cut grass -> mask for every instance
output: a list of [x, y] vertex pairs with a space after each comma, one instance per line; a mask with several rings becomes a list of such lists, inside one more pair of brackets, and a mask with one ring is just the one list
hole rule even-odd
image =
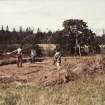
[[99, 80], [95, 80], [89, 79], [83, 80], [83, 79], [78, 81], [72, 82], [68, 84], [62, 85], [64, 86], [48, 87], [37, 86], [27, 85], [22, 85], [18, 86], [15, 84], [0, 84], [0, 105], [105, 105], [105, 80], [105, 75], [100, 78], [103, 78]]

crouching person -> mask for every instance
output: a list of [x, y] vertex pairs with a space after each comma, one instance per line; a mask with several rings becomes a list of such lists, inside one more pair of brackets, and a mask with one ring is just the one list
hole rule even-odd
[[57, 50], [54, 56], [54, 60], [53, 64], [55, 65], [56, 63], [57, 67], [61, 66], [61, 55], [60, 51]]

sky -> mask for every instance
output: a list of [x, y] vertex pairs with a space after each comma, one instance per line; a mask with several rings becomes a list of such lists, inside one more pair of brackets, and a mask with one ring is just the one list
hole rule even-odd
[[18, 30], [19, 26], [23, 26], [24, 28], [29, 26], [35, 30], [37, 30], [38, 26], [42, 31], [50, 30], [55, 31], [63, 28], [62, 25], [63, 21], [69, 19], [82, 19], [86, 22], [88, 23], [89, 28], [99, 35], [103, 34], [102, 33], [102, 30], [105, 29], [105, 0], [0, 0], [0, 26], [2, 25], [7, 26], [5, 25], [9, 25], [10, 28], [16, 27]]

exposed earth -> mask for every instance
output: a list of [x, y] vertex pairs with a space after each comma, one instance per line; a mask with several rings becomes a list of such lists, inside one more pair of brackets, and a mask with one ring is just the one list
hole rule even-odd
[[103, 75], [105, 72], [105, 60], [103, 56], [101, 56], [97, 55], [99, 56], [85, 57], [69, 57], [63, 58], [62, 63], [63, 64], [59, 67], [58, 67], [55, 65], [53, 65], [53, 61], [52, 58], [46, 58], [41, 62], [37, 62], [33, 64], [29, 63], [24, 63], [22, 68], [18, 68], [16, 64], [11, 64], [0, 66], [0, 82], [8, 83], [12, 82], [25, 83], [31, 84], [32, 83], [40, 85], [49, 86], [49, 85], [52, 86], [67, 83], [71, 81], [75, 81], [83, 77], [87, 77], [94, 78], [98, 76], [99, 75]]

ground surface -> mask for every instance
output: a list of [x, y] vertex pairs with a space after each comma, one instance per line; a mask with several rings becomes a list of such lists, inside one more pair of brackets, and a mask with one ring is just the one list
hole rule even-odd
[[55, 66], [57, 65], [53, 65], [53, 60], [50, 58], [48, 58], [44, 60], [41, 62], [37, 62], [33, 64], [29, 63], [24, 63], [22, 68], [19, 68], [15, 65], [17, 64], [12, 64], [1, 66], [0, 67], [0, 81], [3, 82], [13, 82], [17, 81], [23, 83], [32, 83], [37, 84], [50, 85], [54, 85], [58, 84], [67, 83], [67, 82], [76, 80], [81, 77], [83, 76], [86, 77], [87, 75], [92, 77], [93, 78], [94, 76], [101, 75], [105, 73], [104, 66], [104, 61], [105, 61], [102, 57], [98, 56], [99, 57], [96, 56], [92, 57], [81, 57], [83, 58], [78, 57], [74, 58], [76, 57], [63, 58], [62, 62], [62, 66], [60, 67]]
[[32, 82], [36, 83], [41, 82], [40, 80], [42, 79], [45, 74], [49, 72], [54, 70], [55, 68], [56, 70], [56, 66], [52, 65], [52, 61], [50, 60], [45, 60], [41, 62], [37, 62], [33, 64], [29, 63], [23, 63], [23, 67], [18, 68], [16, 64], [12, 64], [6, 65], [0, 67], [0, 77], [3, 78], [8, 78], [8, 80], [13, 81], [14, 78], [14, 81], [26, 82], [30, 83], [28, 82]]
[[[16, 64], [9, 64], [4, 66], [0, 66], [0, 105], [105, 105], [105, 57], [103, 56], [93, 56], [89, 57], [75, 57], [63, 58], [62, 63], [62, 67], [58, 68], [54, 65], [52, 65], [52, 59], [50, 58], [45, 60], [41, 62], [38, 62], [34, 64], [26, 63], [24, 63], [22, 68], [17, 68]], [[35, 84], [42, 84], [42, 86], [37, 85]], [[43, 86], [44, 85], [51, 85], [49, 86]]]

